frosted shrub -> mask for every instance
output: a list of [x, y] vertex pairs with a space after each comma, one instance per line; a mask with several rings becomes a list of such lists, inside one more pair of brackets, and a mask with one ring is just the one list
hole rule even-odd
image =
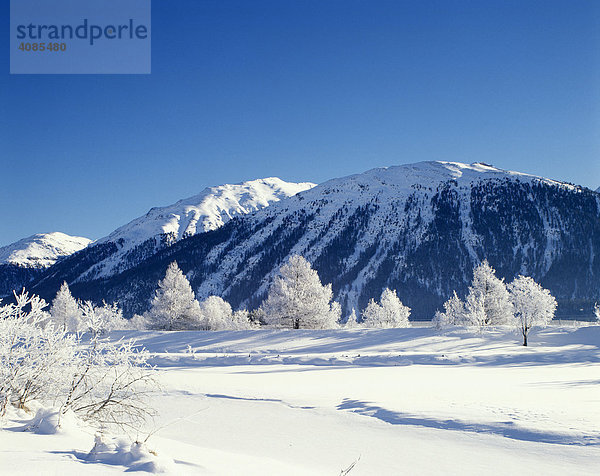
[[382, 293], [379, 305], [372, 298], [363, 312], [363, 324], [368, 327], [384, 328], [403, 327], [409, 327], [410, 308], [403, 305], [399, 298], [397, 297], [396, 292], [386, 288]]
[[[16, 303], [0, 307], [0, 413], [4, 413], [8, 404], [27, 409], [27, 404], [33, 400], [60, 405], [60, 416], [72, 412], [103, 428], [108, 426], [135, 427], [152, 413], [144, 399], [145, 395], [156, 386], [147, 361], [148, 355], [145, 351], [137, 349], [134, 341], [112, 343], [100, 341], [99, 320], [95, 317], [91, 319], [92, 336], [89, 342], [79, 341], [79, 334], [69, 333], [64, 328], [56, 327], [52, 321], [43, 325], [48, 316], [43, 310], [46, 306], [45, 301], [24, 291], [16, 297]], [[89, 302], [83, 307], [88, 314], [93, 313], [94, 307]]]
[[84, 419], [103, 428], [115, 426], [124, 429], [130, 428], [137, 429], [148, 418], [155, 414], [146, 401], [146, 396], [157, 387], [152, 370], [147, 363], [149, 354], [144, 350], [137, 349], [134, 340], [111, 342], [101, 341], [96, 333], [88, 345], [78, 352], [72, 366], [71, 377], [64, 390], [61, 402], [60, 414], [65, 415], [71, 410]]
[[102, 335], [113, 330], [125, 330], [133, 328], [131, 323], [123, 317], [122, 311], [116, 303], [110, 304], [103, 302], [103, 306], [96, 306], [88, 300], [80, 305], [82, 317], [80, 329], [85, 332], [89, 332], [93, 335]]
[[341, 311], [339, 304], [332, 302], [332, 292], [331, 285], [322, 285], [317, 272], [313, 270], [309, 262], [300, 255], [294, 255], [280, 269], [279, 274], [269, 288], [267, 299], [262, 304], [260, 314], [267, 323], [274, 326], [296, 329], [324, 329], [336, 327]]
[[217, 296], [210, 296], [200, 304], [201, 320], [202, 328], [208, 330], [241, 330], [250, 329], [256, 327], [250, 322], [248, 312], [244, 310], [233, 312], [229, 303]]
[[149, 328], [148, 322], [147, 321], [145, 317], [141, 315], [136, 314], [131, 318], [130, 318], [127, 324], [127, 328], [125, 329], [134, 330], [145, 330]]
[[64, 329], [56, 328], [52, 322], [42, 326], [47, 317], [43, 310], [46, 306], [45, 301], [36, 296], [30, 296], [24, 290], [20, 295], [16, 295], [16, 303], [0, 307], [0, 377], [1, 413], [8, 403], [24, 409], [30, 400], [51, 396], [51, 391], [59, 393], [69, 372], [69, 367], [76, 353], [76, 341], [74, 335], [68, 335]]
[[597, 302], [594, 307], [594, 313], [597, 321], [600, 323], [600, 306]]

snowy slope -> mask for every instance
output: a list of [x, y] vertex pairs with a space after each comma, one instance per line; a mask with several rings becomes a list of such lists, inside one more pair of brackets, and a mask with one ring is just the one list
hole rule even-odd
[[272, 177], [235, 184], [228, 184], [207, 188], [199, 194], [165, 207], [152, 208], [148, 213], [119, 228], [106, 237], [97, 241], [93, 246], [103, 246], [116, 244], [116, 248], [110, 256], [101, 260], [84, 273], [83, 279], [91, 277], [106, 277], [123, 271], [177, 241], [195, 234], [217, 229], [235, 216], [247, 214], [268, 206], [272, 203], [316, 186], [308, 182], [298, 183], [286, 182], [276, 177]]
[[72, 254], [84, 248], [90, 244], [92, 240], [82, 237], [72, 236], [58, 232], [53, 233], [37, 234], [21, 240], [7, 246], [0, 248], [0, 264], [14, 265], [29, 268], [45, 268], [54, 264], [58, 259]]

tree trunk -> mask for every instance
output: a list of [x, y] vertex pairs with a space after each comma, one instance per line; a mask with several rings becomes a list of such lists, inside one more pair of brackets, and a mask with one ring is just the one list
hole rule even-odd
[[525, 332], [523, 335], [523, 346], [527, 346], [528, 345], [527, 342], [527, 335]]

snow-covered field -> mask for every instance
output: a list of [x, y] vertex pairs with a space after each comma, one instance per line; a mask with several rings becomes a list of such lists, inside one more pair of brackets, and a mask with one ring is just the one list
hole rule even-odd
[[108, 474], [132, 470], [162, 469], [172, 474], [271, 475], [337, 475], [356, 461], [349, 475], [442, 474], [597, 474], [600, 462], [600, 326], [580, 327], [552, 327], [532, 332], [529, 347], [521, 347], [519, 335], [501, 328], [480, 333], [459, 329], [440, 333], [431, 328], [330, 330], [322, 331], [127, 332], [113, 333], [112, 338], [135, 337], [152, 353], [162, 387], [151, 399], [158, 412], [147, 446], [159, 456], [146, 452], [136, 459], [131, 452], [105, 451], [112, 457], [87, 455], [94, 444], [94, 431], [71, 422], [58, 434], [47, 435], [21, 431], [30, 415], [11, 413], [0, 433], [0, 473], [5, 474]]

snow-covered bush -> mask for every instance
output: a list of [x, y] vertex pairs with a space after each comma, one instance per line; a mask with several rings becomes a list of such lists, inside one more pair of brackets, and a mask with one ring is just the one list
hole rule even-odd
[[465, 323], [465, 305], [457, 296], [456, 291], [444, 304], [444, 312], [437, 311], [432, 321], [432, 324], [439, 329], [454, 325], [460, 325]]
[[66, 282], [63, 282], [52, 303], [50, 310], [50, 315], [56, 327], [60, 328], [69, 332], [77, 332], [81, 330], [82, 322], [82, 312], [79, 304], [75, 298], [72, 295]]
[[25, 291], [14, 298], [16, 303], [0, 307], [0, 414], [10, 404], [25, 409], [30, 401], [35, 400], [60, 406], [60, 416], [72, 412], [101, 427], [116, 425], [123, 427], [135, 427], [153, 412], [144, 400], [145, 394], [154, 388], [154, 379], [147, 363], [148, 353], [136, 348], [134, 341], [112, 343], [100, 340], [100, 331], [92, 332], [90, 342], [81, 341], [79, 333], [70, 333], [64, 328], [55, 326], [53, 322], [46, 323], [45, 302], [37, 296], [30, 296]]
[[530, 277], [518, 276], [508, 287], [510, 294], [510, 298], [514, 307], [515, 325], [521, 332], [523, 336], [523, 345], [527, 347], [528, 339], [528, 333], [533, 326], [545, 326], [553, 319], [557, 305], [556, 299], [551, 294], [549, 290], [545, 289]]
[[513, 314], [512, 303], [504, 281], [496, 277], [495, 271], [485, 259], [481, 264], [474, 269], [472, 282], [470, 286], [466, 299], [464, 317], [464, 324], [480, 327], [511, 324], [513, 320]]
[[249, 313], [245, 310], [241, 310], [233, 312], [229, 303], [217, 296], [210, 296], [200, 303], [201, 321], [201, 328], [208, 330], [238, 330], [251, 329], [256, 327], [249, 319]]
[[25, 290], [19, 295], [15, 295], [15, 303], [0, 307], [0, 414], [5, 410], [7, 403], [25, 409], [28, 402], [34, 399], [59, 395], [69, 372], [70, 365], [74, 358], [77, 348], [75, 335], [67, 333], [64, 328], [56, 328], [52, 322], [43, 325], [48, 316], [43, 310], [47, 305], [45, 301], [36, 296], [31, 296]]
[[136, 348], [135, 340], [113, 342], [100, 340], [97, 332], [87, 345], [83, 346], [72, 363], [69, 381], [63, 392], [60, 408], [61, 416], [71, 411], [85, 420], [104, 428], [114, 426], [126, 429], [139, 429], [141, 424], [154, 413], [146, 400], [147, 394], [156, 389], [157, 385], [151, 368], [147, 363], [149, 355], [145, 350]]
[[594, 309], [594, 313], [597, 321], [600, 323], [600, 304], [596, 303], [595, 304]]
[[396, 294], [396, 291], [386, 288], [382, 293], [380, 300], [380, 304], [371, 299], [367, 306], [363, 312], [363, 324], [368, 327], [382, 328], [405, 327], [409, 327], [410, 307], [404, 306]]
[[340, 317], [340, 306], [331, 302], [333, 293], [330, 284], [322, 285], [317, 272], [313, 270], [309, 262], [300, 255], [294, 255], [279, 269], [279, 274], [269, 288], [268, 295], [261, 307], [261, 314], [266, 322], [271, 325], [296, 329], [304, 328], [311, 329], [335, 328]]
[[151, 328], [166, 330], [177, 330], [198, 328], [201, 323], [201, 314], [199, 304], [195, 297], [189, 282], [178, 266], [176, 262], [172, 262], [168, 267], [164, 279], [159, 282], [149, 311], [145, 316]]

